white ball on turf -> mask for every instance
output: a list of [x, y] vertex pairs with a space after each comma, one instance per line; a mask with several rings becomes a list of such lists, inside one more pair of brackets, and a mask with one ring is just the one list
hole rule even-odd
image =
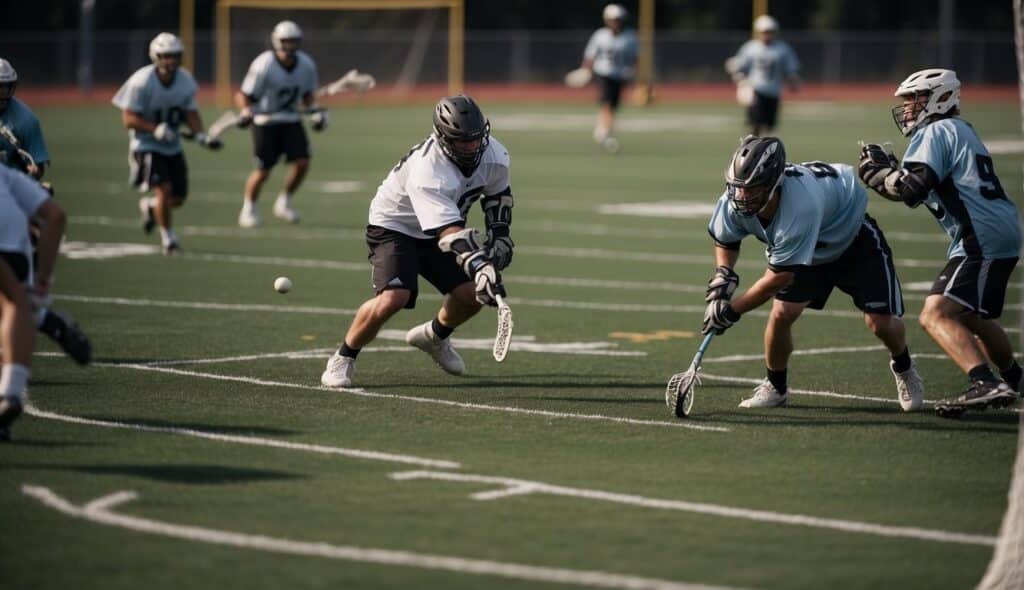
[[293, 285], [290, 279], [282, 276], [275, 279], [274, 284], [274, 289], [278, 292], [283, 294], [289, 292], [292, 288]]

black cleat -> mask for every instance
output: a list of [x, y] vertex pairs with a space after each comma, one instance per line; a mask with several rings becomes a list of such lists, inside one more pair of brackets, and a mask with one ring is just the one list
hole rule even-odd
[[58, 312], [50, 310], [40, 329], [59, 345], [65, 353], [79, 364], [86, 365], [91, 361], [92, 348], [89, 339], [67, 312]]
[[21, 415], [23, 408], [21, 401], [17, 398], [11, 397], [0, 398], [0, 441], [4, 442], [10, 440], [10, 425]]
[[149, 197], [141, 197], [139, 203], [139, 207], [142, 218], [142, 228], [145, 234], [151, 234], [156, 224], [153, 208], [149, 204]]
[[163, 246], [163, 254], [167, 256], [181, 255], [181, 248], [179, 243], [176, 240], [165, 243]]
[[972, 383], [961, 395], [954, 398], [940, 401], [935, 404], [935, 411], [939, 416], [954, 418], [959, 416], [968, 410], [984, 410], [989, 407], [1004, 408], [1014, 404], [1018, 398], [1008, 384], [1001, 381], [979, 381]]

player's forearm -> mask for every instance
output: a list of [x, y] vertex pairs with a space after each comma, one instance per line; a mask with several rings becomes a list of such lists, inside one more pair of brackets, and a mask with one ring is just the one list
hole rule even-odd
[[202, 121], [198, 111], [190, 110], [192, 111], [187, 111], [185, 120], [186, 124], [192, 133], [194, 135], [203, 131]]
[[249, 96], [242, 92], [237, 92], [234, 96], [234, 102], [236, 106], [240, 111], [248, 109], [251, 109], [253, 103]]
[[716, 267], [719, 266], [724, 266], [733, 269], [737, 262], [740, 250], [733, 250], [725, 248], [716, 245], [714, 254]]
[[125, 128], [147, 133], [153, 133], [155, 130], [158, 124], [145, 119], [140, 115], [131, 111], [125, 110], [122, 113], [122, 121]]
[[760, 279], [739, 297], [731, 301], [731, 306], [734, 311], [742, 315], [761, 306], [779, 292], [791, 281], [793, 276], [793, 272], [785, 272], [777, 273], [769, 269]]

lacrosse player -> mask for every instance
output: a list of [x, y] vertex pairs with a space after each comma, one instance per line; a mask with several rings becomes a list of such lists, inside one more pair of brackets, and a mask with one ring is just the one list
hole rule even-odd
[[262, 185], [268, 178], [270, 171], [283, 154], [290, 167], [284, 186], [273, 205], [273, 215], [289, 223], [299, 223], [300, 215], [291, 205], [292, 197], [299, 187], [309, 167], [310, 155], [309, 143], [301, 121], [301, 108], [312, 113], [310, 117], [313, 129], [319, 132], [328, 126], [328, 113], [315, 104], [318, 77], [316, 64], [310, 56], [299, 49], [303, 35], [301, 29], [292, 21], [282, 21], [275, 26], [271, 35], [273, 49], [265, 51], [253, 60], [239, 92], [235, 96], [235, 102], [240, 111], [239, 126], [244, 128], [253, 123], [253, 139], [255, 168], [246, 181], [243, 205], [238, 218], [239, 225], [245, 228], [259, 226], [260, 220], [256, 205]]
[[788, 44], [776, 38], [779, 28], [777, 21], [769, 15], [760, 15], [754, 22], [755, 38], [744, 43], [735, 55], [726, 61], [726, 70], [738, 85], [746, 85], [752, 92], [752, 96], [746, 99], [747, 119], [751, 127], [751, 134], [758, 136], [765, 132], [770, 133], [777, 123], [780, 98], [783, 82], [787, 83], [792, 91], [798, 90], [800, 85], [799, 71], [800, 65], [795, 53]]
[[152, 64], [139, 69], [122, 85], [112, 100], [112, 104], [121, 110], [123, 125], [130, 130], [130, 145], [131, 183], [145, 193], [152, 190], [156, 196], [140, 198], [139, 204], [145, 233], [150, 234], [155, 226], [159, 226], [164, 255], [172, 255], [180, 250], [179, 239], [172, 229], [172, 209], [180, 207], [185, 201], [188, 191], [187, 166], [177, 129], [183, 122], [189, 130], [186, 136], [207, 149], [218, 150], [223, 146], [219, 139], [212, 139], [204, 133], [195, 98], [197, 86], [191, 74], [179, 66], [184, 48], [179, 38], [171, 33], [160, 33], [149, 44], [149, 54]]
[[[822, 309], [835, 286], [852, 297], [854, 305], [863, 312], [866, 325], [891, 352], [890, 369], [895, 378], [899, 403], [905, 412], [921, 408], [924, 392], [923, 383], [910, 356], [905, 337], [902, 294], [891, 251], [879, 226], [866, 212], [867, 198], [850, 165], [818, 163], [786, 164], [784, 146], [777, 138], [746, 136], [734, 154], [726, 172], [726, 191], [719, 199], [708, 228], [715, 243], [716, 268], [708, 286], [703, 331], [721, 334], [747, 313], [775, 297], [764, 334], [767, 377], [739, 407], [752, 408], [781, 406], [787, 402], [787, 365], [793, 349], [792, 327], [805, 308]], [[731, 299], [740, 279], [734, 271], [742, 239], [750, 234], [767, 245], [768, 269], [741, 296]]]
[[[13, 97], [18, 80], [17, 73], [8, 61], [0, 59], [0, 124], [3, 128], [0, 132], [0, 162], [29, 175], [37, 181], [41, 179], [50, 160], [38, 119], [25, 104]], [[91, 358], [91, 345], [86, 335], [68, 313], [51, 310], [48, 301], [36, 301], [35, 323], [38, 329], [57, 343], [72, 359], [81, 364], [87, 364]], [[31, 220], [32, 241], [34, 245], [40, 230], [39, 224]], [[52, 195], [53, 191], [49, 184], [40, 182], [41, 186]], [[29, 154], [28, 158], [19, 154], [19, 148]]]
[[590, 38], [585, 49], [581, 69], [591, 71], [598, 80], [600, 88], [598, 120], [593, 135], [595, 142], [611, 153], [617, 153], [620, 148], [619, 142], [613, 135], [614, 121], [623, 89], [634, 78], [638, 51], [636, 36], [632, 30], [626, 30], [627, 11], [620, 4], [610, 4], [604, 7], [602, 15], [605, 26], [595, 31]]
[[[967, 375], [970, 385], [960, 396], [936, 405], [939, 410], [946, 404], [963, 408], [1009, 405], [1014, 400], [1013, 391], [1020, 391], [1022, 371], [1013, 355], [1011, 343], [1002, 327], [995, 320], [1002, 314], [1007, 284], [1018, 259], [1021, 241], [1017, 208], [1002, 186], [996, 174], [990, 154], [972, 126], [959, 117], [960, 83], [953, 70], [927, 69], [913, 73], [901, 83], [895, 93], [903, 102], [892, 109], [893, 119], [903, 135], [911, 138], [902, 162], [877, 143], [863, 146], [859, 167], [860, 178], [880, 195], [913, 208], [923, 204], [952, 240], [947, 250], [948, 261], [933, 285], [919, 317], [920, 324]], [[1001, 372], [1001, 382], [990, 368], [989, 361]]]
[[[54, 201], [46, 190], [30, 177], [8, 167], [0, 166], [0, 346], [2, 357], [2, 368], [0, 372], [0, 441], [10, 440], [10, 424], [21, 414], [25, 399], [25, 393], [30, 373], [30, 362], [34, 347], [34, 336], [32, 299], [45, 299], [48, 294], [59, 245], [66, 221], [66, 214]], [[41, 220], [38, 244], [38, 264], [33, 261], [33, 248], [29, 231], [29, 221], [32, 217]]]
[[[7, 60], [0, 59], [0, 125], [10, 132], [19, 145], [15, 145], [7, 138], [0, 135], [0, 162], [26, 173], [38, 180], [42, 178], [49, 160], [49, 156], [39, 120], [28, 107], [14, 96], [18, 81], [17, 72]], [[31, 157], [32, 162], [18, 154], [19, 147], [25, 150]]]
[[[478, 313], [483, 305], [497, 306], [496, 296], [506, 296], [499, 272], [510, 264], [514, 245], [509, 235], [513, 202], [509, 181], [510, 158], [506, 149], [490, 134], [490, 124], [472, 98], [462, 95], [440, 99], [434, 110], [433, 133], [403, 156], [380, 185], [370, 205], [367, 235], [375, 296], [361, 305], [338, 351], [328, 361], [320, 382], [328, 387], [344, 387], [352, 384], [356, 358], [361, 349], [371, 342], [386, 321], [401, 310], [414, 308], [418, 292], [417, 275], [421, 275], [446, 297], [435, 318], [408, 331], [405, 342], [428, 353], [443, 370], [454, 375], [463, 374], [466, 365], [448, 340], [454, 329]], [[487, 241], [481, 241], [477, 231], [466, 226], [472, 204], [480, 199], [488, 230]]]

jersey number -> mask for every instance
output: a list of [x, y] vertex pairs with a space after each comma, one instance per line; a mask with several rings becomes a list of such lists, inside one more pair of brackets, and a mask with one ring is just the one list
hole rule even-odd
[[156, 122], [158, 123], [165, 122], [172, 127], [179, 125], [184, 119], [184, 112], [182, 108], [175, 106], [165, 110], [158, 110], [156, 113]]
[[[422, 147], [425, 154], [433, 142], [433, 138], [429, 138], [413, 146], [404, 157], [403, 156], [392, 170], [392, 172], [396, 172], [401, 169], [410, 156]], [[427, 144], [425, 148], [423, 144]]]
[[[828, 177], [836, 179], [839, 175], [838, 171], [832, 166], [824, 162], [818, 161], [808, 162], [802, 163], [799, 165], [810, 170], [816, 178], [823, 178]], [[784, 172], [786, 176], [795, 177], [803, 176], [803, 173], [798, 170], [793, 166], [787, 166]]]
[[291, 86], [293, 87], [284, 88], [278, 91], [278, 97], [280, 105], [280, 110], [289, 110], [294, 106], [299, 94], [299, 86]]
[[978, 154], [976, 157], [976, 163], [978, 171], [978, 175], [982, 182], [979, 187], [979, 191], [984, 198], [989, 200], [1004, 199], [1008, 198], [995, 172], [993, 162], [990, 157]]

